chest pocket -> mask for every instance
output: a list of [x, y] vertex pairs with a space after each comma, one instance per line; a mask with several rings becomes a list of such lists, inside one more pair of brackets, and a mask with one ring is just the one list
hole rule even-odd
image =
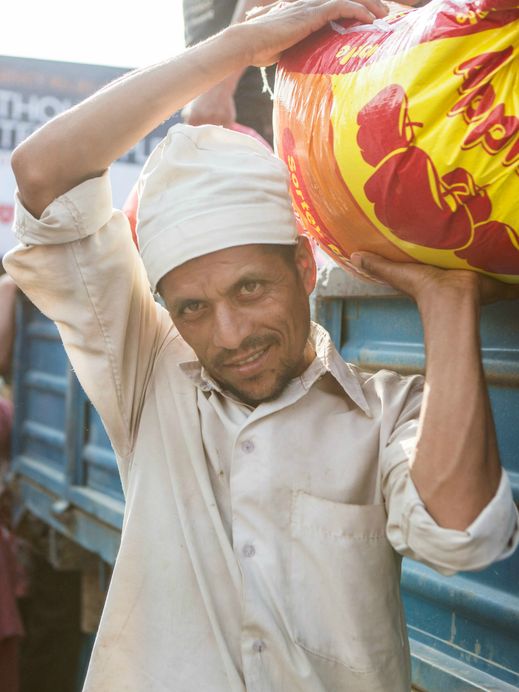
[[405, 638], [399, 592], [399, 560], [385, 537], [386, 515], [384, 505], [349, 505], [326, 500], [298, 491], [293, 493], [291, 513], [290, 600], [292, 635], [296, 643], [307, 651], [330, 661], [338, 662], [355, 672], [367, 673], [386, 666], [395, 655], [402, 655]]

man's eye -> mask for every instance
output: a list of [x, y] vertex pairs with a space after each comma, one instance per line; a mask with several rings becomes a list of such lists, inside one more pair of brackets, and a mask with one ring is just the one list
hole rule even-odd
[[203, 307], [203, 303], [199, 301], [194, 301], [183, 306], [181, 310], [182, 315], [183, 314], [194, 314], [200, 311]]
[[262, 284], [258, 281], [250, 281], [245, 283], [240, 287], [240, 291], [242, 295], [248, 296], [253, 295], [259, 292]]

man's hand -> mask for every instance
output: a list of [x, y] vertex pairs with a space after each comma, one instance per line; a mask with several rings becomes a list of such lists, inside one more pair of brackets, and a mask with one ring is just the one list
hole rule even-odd
[[430, 301], [436, 301], [447, 295], [455, 297], [457, 293], [467, 296], [473, 296], [477, 303], [482, 305], [504, 300], [519, 299], [519, 285], [507, 284], [480, 273], [466, 270], [447, 270], [415, 262], [403, 263], [391, 261], [372, 253], [364, 252], [359, 252], [352, 255], [351, 260], [354, 266], [376, 279], [381, 280], [414, 299], [419, 307], [425, 306]]
[[275, 61], [283, 51], [334, 19], [349, 18], [370, 22], [387, 14], [387, 8], [378, 0], [288, 0], [255, 11], [250, 21], [230, 26], [219, 34], [162, 63], [131, 72], [99, 91], [94, 95], [48, 122], [15, 149], [11, 160], [22, 202], [34, 216], [39, 217], [50, 202], [85, 180], [98, 176], [142, 138], [188, 103], [221, 82], [234, 79], [250, 64], [266, 65]]
[[244, 44], [244, 50], [248, 56], [248, 63], [260, 67], [270, 65], [278, 61], [282, 52], [321, 28], [330, 21], [341, 19], [354, 19], [364, 23], [372, 23], [375, 19], [386, 17], [389, 8], [380, 0], [361, 0], [357, 2], [349, 0], [312, 0], [285, 0], [262, 7], [256, 8], [247, 14], [247, 23], [235, 26], [241, 30], [248, 28], [247, 38]]
[[[243, 54], [250, 55], [249, 64], [260, 66], [272, 64], [278, 60], [282, 51], [290, 47], [334, 19], [354, 19], [366, 23], [371, 23], [378, 17], [384, 17], [389, 10], [381, 0], [308, 0], [289, 0], [267, 4], [264, 0], [259, 0], [258, 5], [252, 8], [253, 0], [246, 0], [239, 3], [240, 8], [232, 22], [237, 29], [230, 38], [240, 41], [240, 35], [245, 38]], [[228, 127], [236, 120], [236, 110], [233, 95], [240, 77], [243, 72], [243, 68], [196, 98], [183, 109], [184, 122], [191, 125], [212, 124]]]

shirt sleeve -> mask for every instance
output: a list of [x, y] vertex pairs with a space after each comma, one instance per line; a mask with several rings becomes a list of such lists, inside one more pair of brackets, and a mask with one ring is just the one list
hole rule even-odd
[[123, 458], [131, 454], [146, 391], [155, 359], [172, 330], [172, 324], [168, 314], [153, 299], [143, 265], [133, 243], [128, 220], [121, 211], [113, 210], [108, 172], [101, 176], [84, 182], [52, 202], [38, 219], [33, 217], [16, 197], [14, 231], [21, 243], [3, 258], [6, 270], [38, 309], [56, 323], [69, 358], [83, 388], [101, 416], [117, 455]]
[[[421, 383], [418, 379], [413, 386], [407, 388], [405, 402], [400, 406], [397, 420], [383, 453], [383, 467], [382, 487], [388, 513], [387, 536], [396, 551], [405, 556], [419, 561], [446, 575], [462, 571], [481, 570], [495, 561], [504, 559], [512, 554], [519, 542], [519, 516], [513, 499], [508, 476], [503, 469], [500, 483], [495, 495], [468, 528], [463, 531], [444, 528], [438, 525], [428, 512], [410, 476], [409, 462], [414, 451], [418, 433], [418, 420], [421, 403]], [[399, 395], [393, 397], [398, 403]]]

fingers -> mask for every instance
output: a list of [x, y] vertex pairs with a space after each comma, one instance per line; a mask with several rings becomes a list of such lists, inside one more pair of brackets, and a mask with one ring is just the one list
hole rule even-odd
[[397, 290], [417, 300], [421, 293], [429, 291], [428, 287], [433, 285], [446, 272], [435, 267], [415, 262], [394, 262], [378, 255], [367, 252], [356, 252], [351, 255], [350, 260], [355, 267], [375, 279], [390, 285]]
[[365, 24], [386, 16], [388, 12], [387, 6], [380, 0], [284, 0], [269, 5], [256, 8], [249, 13], [244, 26], [253, 26], [258, 32], [247, 45], [251, 57], [249, 64], [264, 66], [276, 62], [282, 52], [305, 38], [310, 34], [320, 29], [330, 21], [345, 19], [353, 19]]
[[519, 300], [519, 285], [506, 283], [496, 280], [484, 275], [479, 275], [480, 291], [480, 299], [482, 304], [488, 304], [504, 300]]
[[329, 4], [336, 6], [337, 15], [332, 19], [349, 18], [356, 19], [363, 22], [371, 23], [378, 18], [382, 19], [387, 16], [389, 9], [387, 5], [381, 0], [360, 0], [356, 1], [350, 0], [329, 0]]
[[392, 284], [391, 278], [395, 279], [399, 274], [401, 264], [392, 262], [378, 255], [367, 252], [356, 252], [351, 255], [350, 260], [356, 268], [373, 277]]
[[356, 252], [351, 255], [350, 259], [354, 267], [374, 278], [382, 281], [420, 302], [420, 300], [440, 300], [442, 295], [452, 295], [452, 291], [465, 295], [473, 295], [476, 302], [486, 304], [506, 300], [519, 300], [519, 285], [506, 283], [474, 271], [450, 269], [440, 269], [433, 266], [412, 262], [393, 262], [375, 254], [366, 252]]
[[276, 2], [278, 1], [265, 5], [260, 5], [250, 8], [245, 14], [246, 21], [259, 16], [267, 13], [275, 7], [279, 7], [287, 3], [281, 2]]
[[278, 14], [281, 10], [296, 12], [303, 10], [306, 12], [313, 11], [324, 16], [323, 23], [336, 19], [356, 19], [363, 22], [371, 23], [374, 19], [386, 17], [390, 8], [381, 0], [280, 0], [267, 5], [253, 7], [246, 14], [247, 21], [273, 12]]
[[322, 24], [332, 20], [345, 19], [355, 19], [363, 23], [372, 23], [375, 19], [384, 17], [388, 14], [389, 9], [385, 3], [380, 0], [324, 0], [284, 0], [280, 3], [276, 3], [268, 7], [274, 7], [276, 4], [281, 7], [287, 7], [292, 4], [303, 9], [307, 12], [312, 12], [316, 15], [322, 17]]

